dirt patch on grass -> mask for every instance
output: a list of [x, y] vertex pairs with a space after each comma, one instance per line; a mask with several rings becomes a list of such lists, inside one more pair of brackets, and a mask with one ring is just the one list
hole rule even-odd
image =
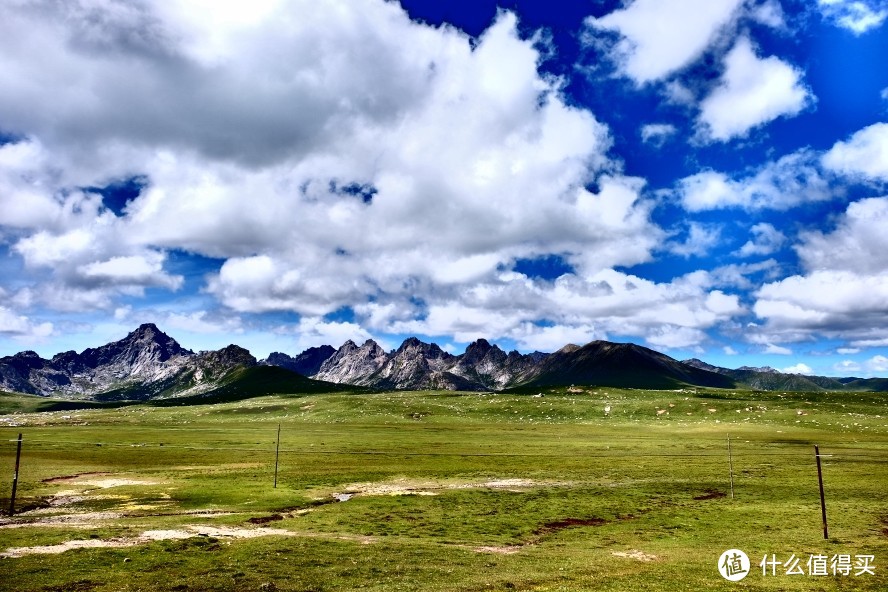
[[656, 555], [644, 553], [643, 551], [637, 550], [631, 550], [626, 552], [613, 552], [612, 555], [616, 557], [628, 558], [643, 562], [650, 562], [655, 561], [659, 558]]
[[181, 540], [201, 536], [205, 537], [242, 539], [269, 536], [294, 536], [298, 533], [282, 529], [258, 528], [214, 527], [200, 525], [202, 526], [188, 526], [181, 530], [154, 530], [146, 531], [135, 537], [121, 537], [106, 539], [73, 540], [58, 544], [41, 546], [8, 548], [5, 552], [0, 553], [0, 557], [14, 558], [35, 554], [59, 554], [73, 549], [108, 548], [117, 548], [130, 547], [156, 541]]
[[8, 519], [0, 520], [0, 529], [19, 528], [37, 526], [43, 526], [47, 527], [62, 526], [74, 528], [87, 528], [95, 526], [95, 523], [99, 521], [121, 519], [123, 515], [116, 512], [85, 512], [87, 513], [34, 517], [33, 514], [29, 516], [21, 516], [14, 519]]
[[505, 479], [488, 481], [480, 484], [480, 487], [495, 488], [521, 488], [532, 487], [539, 484], [531, 479], [522, 479], [514, 478], [512, 479]]
[[466, 482], [442, 481], [419, 481], [404, 478], [386, 482], [376, 482], [354, 483], [346, 485], [342, 491], [332, 493], [333, 497], [345, 495], [351, 496], [362, 495], [415, 495], [430, 496], [437, 495], [443, 491], [486, 488], [501, 489], [517, 492], [527, 488], [545, 486], [562, 486], [568, 484], [563, 482], [543, 482], [530, 479], [520, 478], [494, 479], [486, 481]]
[[603, 519], [594, 517], [585, 519], [573, 518], [567, 518], [546, 523], [533, 532], [538, 535], [543, 534], [547, 534], [569, 528], [573, 527], [600, 526], [608, 522]]
[[54, 477], [42, 480], [43, 483], [50, 484], [67, 484], [79, 486], [90, 486], [103, 489], [121, 486], [132, 486], [157, 485], [161, 482], [149, 480], [118, 477], [113, 477], [114, 473], [102, 472], [87, 472], [64, 476]]
[[693, 497], [694, 500], [701, 501], [706, 500], [717, 499], [726, 497], [726, 493], [716, 490], [707, 490], [706, 493]]
[[273, 514], [268, 516], [254, 517], [247, 520], [248, 523], [257, 525], [262, 524], [266, 524], [270, 522], [276, 521], [280, 521], [284, 519], [282, 515], [278, 514]]
[[366, 545], [378, 541], [376, 537], [354, 535], [301, 532], [267, 527], [251, 528], [230, 527], [226, 526], [188, 525], [182, 529], [156, 530], [145, 531], [141, 535], [133, 537], [119, 537], [108, 539], [100, 539], [74, 540], [54, 545], [8, 548], [0, 554], [0, 558], [16, 558], [34, 554], [59, 554], [73, 549], [112, 548], [132, 547], [157, 541], [184, 540], [199, 537], [208, 537], [218, 539], [244, 539], [271, 536], [301, 537], [350, 541]]
[[482, 546], [474, 547], [473, 550], [480, 553], [487, 553], [509, 555], [518, 553], [523, 547], [519, 545], [514, 545], [510, 546]]
[[[339, 501], [345, 501], [355, 495], [437, 495], [436, 489], [443, 489], [442, 485], [431, 482], [423, 482], [403, 480], [387, 483], [353, 483], [346, 486], [343, 492], [336, 492], [331, 495]], [[345, 500], [339, 499], [342, 496], [350, 496]]]
[[[113, 520], [118, 520], [130, 517], [128, 513], [113, 511], [72, 513], [56, 515], [43, 515], [47, 510], [37, 510], [24, 515], [17, 514], [15, 518], [0, 518], [0, 529], [10, 529], [30, 527], [51, 527], [62, 526], [72, 528], [94, 528], [98, 522]], [[136, 517], [144, 517], [189, 516], [208, 518], [230, 516], [238, 513], [228, 511], [207, 509], [189, 510], [152, 513], [147, 514], [139, 512]]]
[[888, 516], [882, 516], [881, 519], [881, 532], [884, 536], [888, 537]]
[[78, 480], [76, 484], [83, 485], [89, 485], [103, 489], [122, 486], [140, 486], [157, 485], [161, 482], [156, 481], [121, 478], [107, 478], [105, 479], [98, 479]]
[[43, 483], [52, 484], [69, 482], [84, 477], [106, 476], [112, 474], [105, 472], [85, 472], [69, 475], [49, 478], [41, 480]]

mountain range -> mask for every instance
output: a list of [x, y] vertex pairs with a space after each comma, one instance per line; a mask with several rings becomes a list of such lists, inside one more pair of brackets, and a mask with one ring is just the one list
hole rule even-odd
[[198, 352], [185, 349], [153, 324], [144, 324], [121, 340], [79, 353], [72, 351], [57, 354], [47, 361], [31, 350], [0, 358], [0, 389], [57, 398], [105, 401], [171, 399], [210, 401], [221, 397], [236, 398], [281, 392], [319, 392], [344, 390], [342, 386], [309, 379], [298, 373], [276, 366], [263, 366], [245, 349], [233, 344], [219, 350]]
[[888, 391], [888, 378], [873, 378], [865, 379], [853, 377], [838, 378], [797, 374], [788, 374], [769, 367], [754, 368], [745, 366], [735, 369], [730, 369], [714, 366], [697, 359], [690, 359], [682, 362], [686, 365], [723, 375], [746, 387], [757, 390], [776, 391], [876, 391], [881, 392]]
[[681, 362], [659, 352], [634, 344], [594, 341], [583, 346], [568, 345], [553, 353], [508, 353], [480, 338], [458, 356], [413, 337], [404, 341], [399, 348], [388, 352], [371, 339], [359, 346], [350, 340], [337, 349], [327, 345], [310, 348], [294, 357], [277, 351], [260, 361], [243, 348], [233, 344], [219, 350], [195, 352], [184, 348], [152, 324], [143, 324], [121, 340], [79, 352], [67, 351], [46, 360], [31, 350], [0, 358], [0, 389], [43, 396], [100, 401], [146, 400], [197, 401], [229, 400], [274, 393], [412, 389], [438, 389], [471, 391], [536, 390], [544, 387], [576, 385], [669, 389], [686, 387], [745, 388], [768, 390], [888, 390], [888, 379], [840, 379], [781, 373], [771, 368], [724, 369], [696, 359]]

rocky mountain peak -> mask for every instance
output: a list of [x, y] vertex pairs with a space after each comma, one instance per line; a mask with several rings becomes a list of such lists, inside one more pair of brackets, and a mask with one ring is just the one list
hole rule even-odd
[[495, 356], [499, 352], [505, 359], [505, 354], [498, 346], [492, 345], [485, 339], [481, 338], [473, 342], [467, 347], [465, 352], [462, 357], [461, 362], [463, 365], [470, 364], [474, 364], [484, 359], [489, 357], [492, 352]]
[[248, 367], [257, 365], [257, 359], [246, 349], [235, 344], [231, 344], [217, 351], [206, 352], [202, 355], [216, 363], [226, 366], [242, 365]]
[[466, 352], [478, 352], [485, 353], [494, 347], [484, 338], [480, 338], [473, 342], [467, 347]]
[[360, 349], [374, 352], [379, 351], [384, 353], [384, 351], [379, 344], [372, 339], [368, 339], [361, 345]]
[[149, 334], [147, 335], [156, 334], [163, 334], [154, 323], [143, 323], [132, 332], [131, 335], [138, 334]]
[[692, 358], [690, 359], [682, 360], [682, 364], [695, 368], [712, 372], [723, 373], [724, 369], [707, 363], [697, 358]]
[[357, 347], [353, 341], [349, 340], [332, 355], [323, 362], [314, 378], [331, 382], [355, 384], [365, 384], [361, 381], [368, 377], [384, 365], [388, 359], [386, 352], [372, 339], [367, 339], [361, 347]]
[[557, 354], [569, 354], [577, 351], [581, 349], [581, 346], [572, 343], [564, 346], [555, 352]]
[[34, 368], [41, 368], [46, 362], [46, 360], [42, 359], [37, 353], [31, 350], [20, 352], [12, 356], [3, 358], [3, 361], [12, 366], [25, 371]]
[[183, 348], [172, 338], [159, 329], [154, 323], [147, 323], [141, 325], [127, 336], [123, 341], [133, 342], [145, 345], [152, 344], [156, 344], [166, 351], [173, 355], [187, 351]]
[[415, 348], [425, 344], [415, 337], [406, 338], [397, 351], [403, 351], [409, 348]]
[[260, 362], [265, 365], [281, 367], [298, 373], [304, 376], [311, 376], [317, 373], [324, 361], [325, 361], [335, 354], [337, 350], [328, 345], [324, 345], [317, 347], [312, 347], [304, 351], [294, 358], [284, 353], [278, 352], [272, 352], [267, 359]]
[[122, 339], [96, 348], [89, 348], [67, 360], [70, 371], [79, 373], [101, 367], [114, 367], [113, 373], [120, 377], [127, 374], [152, 374], [158, 366], [177, 356], [188, 355], [193, 353], [183, 348], [173, 339], [158, 329], [155, 324], [147, 323], [142, 325]]
[[403, 342], [400, 347], [396, 350], [395, 355], [401, 355], [408, 354], [419, 355], [425, 358], [432, 359], [438, 359], [446, 357], [450, 357], [450, 355], [442, 350], [437, 344], [431, 343], [426, 343], [421, 341], [415, 337], [410, 337]]
[[746, 366], [742, 366], [736, 369], [739, 371], [746, 371], [762, 373], [775, 374], [783, 374], [778, 370], [770, 366], [758, 367]]

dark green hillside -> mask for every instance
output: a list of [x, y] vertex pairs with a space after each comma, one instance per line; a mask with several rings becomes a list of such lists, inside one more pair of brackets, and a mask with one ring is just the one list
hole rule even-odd
[[670, 357], [650, 349], [633, 344], [622, 344], [596, 340], [580, 348], [564, 348], [548, 356], [542, 365], [541, 372], [532, 380], [521, 387], [522, 389], [546, 386], [587, 385], [629, 388], [671, 389], [690, 385], [732, 389], [736, 384], [730, 377], [685, 365]]
[[260, 366], [248, 367], [238, 366], [220, 378], [216, 387], [198, 394], [176, 397], [176, 393], [182, 391], [182, 381], [171, 380], [165, 383], [162, 390], [157, 384], [148, 389], [140, 385], [115, 390], [97, 395], [96, 400], [64, 400], [44, 397], [37, 395], [0, 391], [0, 412], [7, 413], [21, 412], [70, 411], [88, 409], [114, 408], [138, 404], [146, 404], [159, 407], [234, 402], [267, 395], [289, 393], [312, 394], [346, 392], [369, 392], [366, 388], [314, 380], [283, 368], [271, 366]]
[[845, 384], [844, 387], [846, 390], [859, 391], [888, 392], [888, 378], [873, 378], [869, 379], [856, 379]]
[[271, 394], [288, 393], [313, 394], [343, 392], [366, 392], [363, 388], [310, 379], [295, 372], [277, 366], [255, 366], [251, 367], [236, 367], [219, 380], [219, 386], [200, 394], [154, 400], [152, 404], [158, 406], [169, 406], [218, 403], [238, 401]]
[[756, 390], [780, 391], [792, 391], [796, 392], [826, 390], [841, 390], [845, 387], [839, 383], [828, 379], [820, 381], [812, 379], [820, 377], [812, 377], [796, 374], [787, 374], [775, 372], [763, 372], [752, 370], [741, 370], [725, 370], [724, 374], [744, 385]]
[[119, 407], [135, 403], [127, 401], [122, 402], [116, 401], [102, 402], [79, 400], [66, 400], [25, 393], [16, 393], [4, 391], [0, 391], [0, 413], [25, 413], [59, 411], [70, 411], [84, 409], [103, 409]]

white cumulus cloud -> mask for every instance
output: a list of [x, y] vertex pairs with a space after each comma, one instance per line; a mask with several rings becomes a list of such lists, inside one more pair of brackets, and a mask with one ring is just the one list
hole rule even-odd
[[888, 180], [888, 123], [876, 123], [860, 130], [855, 133], [846, 141], [839, 141], [823, 156], [822, 161], [825, 167], [838, 173], [860, 178], [884, 181]]
[[599, 18], [590, 17], [586, 19], [587, 33], [592, 36], [599, 35], [598, 31], [615, 32], [620, 38], [611, 48], [611, 57], [617, 64], [621, 72], [639, 84], [660, 80], [689, 65], [702, 55], [717, 36], [720, 30], [735, 19], [743, 0], [634, 0], [624, 7]]
[[[287, 311], [302, 315], [303, 345], [367, 338], [369, 331], [447, 336], [458, 342], [480, 338], [510, 338], [529, 348], [620, 333], [666, 347], [694, 346], [708, 339], [708, 331], [746, 312], [736, 295], [717, 290], [699, 274], [659, 283], [614, 270], [651, 261], [669, 237], [650, 217], [655, 204], [644, 194], [644, 180], [622, 175], [608, 126], [561, 95], [563, 82], [543, 73], [539, 37], [521, 35], [516, 15], [504, 11], [477, 40], [452, 27], [433, 27], [412, 21], [397, 3], [369, 0], [344, 3], [301, 0], [261, 0], [247, 8], [229, 3], [60, 3], [23, 0], [6, 7], [0, 27], [0, 121], [25, 139], [0, 147], [0, 224], [13, 230], [10, 249], [36, 280], [18, 292], [20, 299], [58, 311], [100, 309], [133, 319], [132, 301], [150, 289], [172, 292], [186, 283], [171, 263], [173, 251], [221, 260], [208, 274], [200, 298], [214, 299], [230, 317], [183, 312], [168, 321], [209, 342], [235, 315]], [[665, 3], [638, 0], [599, 24], [628, 40], [625, 66], [638, 81], [659, 79], [695, 60], [733, 19], [741, 0], [696, 1], [686, 32], [665, 28], [687, 10], [664, 10]], [[143, 190], [120, 211], [114, 211], [91, 189], [136, 176], [145, 181]], [[571, 270], [553, 281], [513, 273], [518, 260], [559, 256]], [[689, 253], [703, 251], [713, 236], [697, 230], [682, 247]], [[325, 321], [324, 316], [350, 307], [354, 323]], [[663, 127], [648, 129], [648, 142], [675, 133]], [[635, 42], [648, 26], [657, 29], [655, 37]]]
[[16, 312], [4, 306], [0, 305], [0, 335], [5, 335], [10, 336], [23, 343], [36, 343], [52, 334], [53, 330], [53, 324], [48, 322], [37, 323], [23, 315], [16, 314]]
[[293, 351], [300, 352], [311, 347], [317, 347], [323, 345], [330, 345], [337, 347], [349, 340], [360, 345], [368, 339], [374, 339], [386, 350], [393, 345], [382, 339], [374, 336], [364, 328], [354, 322], [326, 321], [319, 317], [311, 317], [307, 316], [300, 319], [298, 325], [282, 327], [280, 333], [295, 336], [295, 342], [292, 346]]
[[818, 7], [823, 15], [838, 26], [846, 29], [857, 35], [861, 35], [873, 29], [880, 27], [888, 16], [888, 9], [882, 0], [818, 0]]
[[[369, 303], [382, 307], [427, 301], [439, 293], [460, 303], [465, 286], [487, 281], [519, 259], [558, 254], [582, 274], [649, 261], [665, 235], [649, 218], [653, 204], [642, 198], [643, 181], [620, 176], [607, 153], [612, 143], [608, 130], [591, 112], [568, 104], [560, 94], [560, 82], [540, 73], [541, 54], [534, 38], [521, 38], [515, 15], [504, 11], [478, 40], [450, 27], [436, 28], [413, 22], [397, 4], [374, 0], [337, 3], [286, 0], [261, 3], [245, 19], [232, 7], [204, 12], [194, 4], [16, 3], [0, 24], [0, 120], [27, 138], [0, 148], [0, 224], [18, 229], [12, 249], [31, 270], [49, 270], [51, 279], [30, 287], [35, 301], [63, 310], [119, 309], [118, 297], [142, 295], [147, 287], [176, 291], [184, 279], [168, 269], [170, 251], [177, 250], [222, 259], [219, 271], [210, 275], [204, 292], [236, 312], [292, 311], [312, 317]], [[101, 186], [136, 175], [145, 180], [145, 188], [119, 215], [106, 208], [100, 195], [77, 188]], [[594, 180], [600, 192], [585, 189]]]
[[655, 146], [661, 146], [672, 136], [677, 132], [677, 128], [673, 124], [660, 123], [655, 124], [647, 124], [643, 126], [640, 131], [641, 138], [644, 143], [649, 143]]
[[814, 375], [814, 370], [810, 366], [804, 363], [799, 363], [792, 366], [787, 367], [782, 369], [781, 372], [790, 374]]
[[750, 228], [751, 239], [744, 244], [739, 250], [737, 254], [742, 257], [759, 256], [769, 255], [780, 249], [786, 241], [786, 236], [771, 224], [767, 223], [759, 223]]
[[801, 233], [802, 243], [795, 248], [801, 260], [807, 269], [853, 272], [863, 275], [876, 275], [888, 272], [888, 236], [885, 231], [888, 226], [888, 197], [863, 199], [849, 204], [833, 232], [811, 231]]
[[746, 136], [750, 130], [781, 117], [797, 116], [814, 98], [804, 85], [802, 71], [774, 56], [759, 58], [749, 37], [741, 37], [724, 59], [724, 71], [717, 86], [701, 103], [699, 121], [703, 137], [709, 140], [725, 142], [734, 138]]
[[773, 344], [767, 344], [764, 349], [764, 353], [768, 354], [781, 355], [791, 355], [793, 354], [792, 350], [786, 347]]
[[888, 214], [888, 198], [871, 198], [851, 203], [832, 232], [811, 231], [800, 234], [801, 242], [795, 247], [806, 273], [764, 284], [756, 293], [755, 314], [768, 321], [764, 330], [767, 334], [789, 340], [802, 340], [823, 336], [850, 341], [856, 348], [863, 343], [878, 345], [888, 327], [888, 259], [885, 252], [888, 244], [884, 231]]
[[735, 178], [723, 172], [708, 170], [680, 179], [677, 184], [676, 194], [685, 210], [696, 212], [737, 207], [748, 210], [786, 210], [807, 202], [815, 202], [833, 199], [835, 195], [821, 171], [816, 154], [812, 150], [803, 149], [770, 162], [747, 174]]
[[684, 241], [667, 243], [666, 247], [672, 253], [686, 258], [694, 256], [699, 257], [703, 257], [708, 255], [710, 250], [721, 242], [721, 229], [719, 226], [703, 224], [698, 222], [690, 222], [687, 234]]
[[852, 360], [844, 360], [844, 361], [837, 363], [833, 366], [833, 369], [840, 374], [845, 373], [855, 373], [863, 370], [860, 364]]
[[876, 355], [869, 359], [865, 363], [865, 368], [871, 372], [888, 372], [888, 357], [881, 355]]
[[[382, 328], [385, 332], [433, 335], [453, 335], [456, 341], [468, 341], [480, 337], [493, 338], [505, 335], [533, 348], [559, 335], [585, 336], [602, 340], [614, 334], [640, 338], [653, 345], [665, 347], [684, 347], [701, 344], [708, 339], [706, 331], [745, 312], [736, 295], [712, 289], [706, 274], [691, 274], [668, 283], [657, 283], [613, 270], [603, 270], [586, 278], [567, 273], [552, 281], [529, 278], [521, 274], [502, 274], [496, 280], [466, 288], [460, 297], [439, 295], [429, 302], [427, 314], [419, 318], [393, 319]], [[544, 327], [533, 324], [539, 320], [547, 321]]]

